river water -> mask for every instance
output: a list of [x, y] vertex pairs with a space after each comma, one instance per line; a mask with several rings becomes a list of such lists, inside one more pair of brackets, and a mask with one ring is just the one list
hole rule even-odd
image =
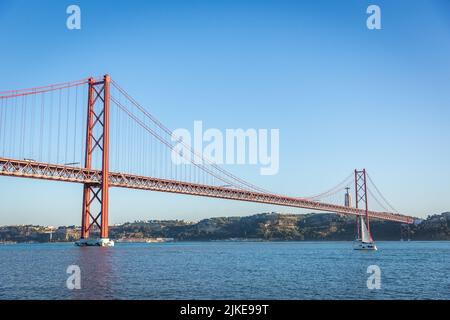
[[[225, 242], [187, 242], [152, 244], [118, 244], [113, 248], [79, 248], [71, 244], [28, 244], [0, 245], [0, 299], [450, 299], [450, 242], [378, 242], [379, 252], [354, 251], [350, 242]], [[72, 265], [79, 266], [81, 289], [67, 289], [67, 279], [72, 275], [67, 273], [67, 268]], [[375, 274], [367, 273], [368, 266], [379, 266], [380, 276], [374, 280]], [[380, 289], [369, 289], [367, 283], [372, 274], [370, 284], [379, 283]], [[69, 283], [76, 283], [71, 276]]]

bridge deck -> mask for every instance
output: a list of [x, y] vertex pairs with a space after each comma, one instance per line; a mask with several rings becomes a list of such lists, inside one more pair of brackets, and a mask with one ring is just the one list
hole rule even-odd
[[[175, 193], [234, 200], [310, 209], [315, 210], [356, 216], [365, 214], [365, 210], [314, 201], [307, 199], [291, 197], [273, 194], [268, 194], [230, 188], [204, 185], [172, 180], [168, 180], [150, 177], [140, 176], [122, 173], [110, 173], [109, 178], [110, 187], [117, 187]], [[29, 161], [0, 158], [0, 176], [9, 176], [67, 182], [89, 184], [100, 184], [102, 180], [102, 175], [100, 170], [91, 170], [69, 166], [43, 163]], [[414, 222], [414, 217], [387, 212], [369, 211], [369, 216], [373, 218], [410, 224]]]

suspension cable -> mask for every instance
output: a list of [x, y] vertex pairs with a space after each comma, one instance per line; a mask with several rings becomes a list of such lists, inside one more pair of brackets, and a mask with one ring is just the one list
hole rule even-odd
[[352, 173], [348, 176], [336, 186], [324, 192], [317, 195], [312, 196], [305, 198], [307, 199], [314, 200], [322, 198], [333, 195], [340, 191], [348, 185], [351, 181], [348, 180], [351, 180], [353, 177], [353, 173]]
[[384, 201], [390, 209], [392, 209], [395, 213], [399, 213], [398, 212], [383, 195], [378, 188], [371, 178], [369, 174], [367, 174], [368, 179], [375, 189], [376, 191], [379, 195]]
[[[202, 155], [200, 155], [194, 150], [189, 146], [182, 141], [180, 141], [180, 144], [192, 153], [192, 154], [213, 167], [230, 178], [235, 180], [244, 185], [258, 192], [267, 193], [272, 194], [268, 191], [254, 185], [242, 179], [223, 169], [219, 166]], [[172, 137], [172, 132], [143, 107], [132, 97], [113, 80], [110, 81], [116, 89], [120, 92], [136, 107], [146, 116], [159, 127], [165, 132]]]
[[[124, 106], [115, 98], [111, 95], [111, 101], [121, 109], [133, 120], [139, 125], [151, 134], [157, 139], [165, 145], [171, 149], [173, 149], [173, 146], [157, 133], [146, 125], [138, 118]], [[193, 164], [202, 170], [214, 176], [218, 179], [225, 183], [232, 185], [238, 189], [242, 189], [242, 187], [222, 177], [218, 176], [205, 167], [200, 165], [193, 162], [191, 163]]]

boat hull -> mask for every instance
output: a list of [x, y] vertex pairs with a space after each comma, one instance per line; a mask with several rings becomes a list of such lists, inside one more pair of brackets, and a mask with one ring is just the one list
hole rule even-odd
[[114, 245], [114, 241], [109, 239], [110, 238], [101, 238], [99, 239], [80, 239], [79, 241], [75, 242], [75, 245], [80, 247], [91, 246], [109, 247], [113, 247]]
[[375, 244], [376, 243], [368, 243], [360, 241], [356, 241], [358, 242], [354, 242], [353, 247], [354, 250], [374, 251], [376, 251], [378, 250]]

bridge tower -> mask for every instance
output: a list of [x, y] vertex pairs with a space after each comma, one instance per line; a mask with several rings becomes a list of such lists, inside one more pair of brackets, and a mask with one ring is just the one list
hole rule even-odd
[[[105, 75], [102, 80], [89, 79], [88, 94], [85, 160], [85, 169], [99, 169], [94, 167], [93, 160], [97, 160], [101, 159], [101, 183], [85, 183], [83, 189], [82, 222], [81, 240], [77, 244], [82, 246], [87, 245], [110, 246], [114, 244], [109, 238], [108, 222], [109, 184], [109, 129], [110, 107], [110, 75]], [[95, 226], [100, 230], [100, 239], [90, 239], [90, 233]]]
[[[366, 225], [369, 235], [370, 239], [372, 239], [369, 222], [368, 207], [367, 187], [366, 178], [367, 177], [365, 168], [361, 171], [355, 169], [355, 205], [357, 209], [361, 207], [365, 210], [365, 221]], [[360, 231], [360, 227], [359, 216], [357, 216], [356, 219], [357, 234], [357, 238], [359, 239], [361, 238]]]

